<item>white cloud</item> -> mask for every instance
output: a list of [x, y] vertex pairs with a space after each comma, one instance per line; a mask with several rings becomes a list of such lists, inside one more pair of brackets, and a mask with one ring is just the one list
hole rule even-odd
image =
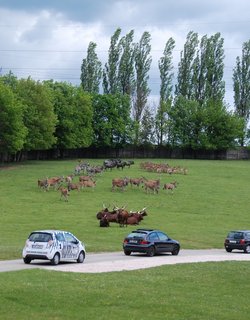
[[176, 43], [173, 60], [176, 74], [181, 51], [183, 47], [188, 32], [192, 30], [198, 33], [200, 37], [206, 34], [210, 35], [220, 31], [225, 41], [225, 62], [226, 98], [232, 104], [232, 69], [237, 55], [241, 55], [242, 44], [249, 39], [250, 19], [249, 21], [250, 4], [249, 0], [238, 0], [229, 4], [228, 0], [189, 0], [155, 0], [120, 0], [93, 0], [55, 1], [45, 0], [34, 4], [34, 1], [28, 0], [24, 2], [2, 0], [0, 6], [0, 13], [1, 17], [0, 28], [1, 56], [0, 65], [6, 73], [10, 69], [19, 77], [26, 77], [30, 75], [33, 79], [54, 79], [60, 81], [67, 81], [79, 84], [81, 62], [86, 56], [86, 52], [89, 42], [93, 40], [97, 45], [97, 52], [104, 65], [106, 61], [111, 37], [117, 28], [121, 27], [123, 36], [134, 28], [135, 32], [135, 41], [139, 40], [144, 31], [149, 31], [152, 38], [151, 44], [153, 61], [150, 73], [152, 98], [158, 95], [160, 83], [158, 65], [158, 61], [163, 52], [167, 40], [172, 37]]

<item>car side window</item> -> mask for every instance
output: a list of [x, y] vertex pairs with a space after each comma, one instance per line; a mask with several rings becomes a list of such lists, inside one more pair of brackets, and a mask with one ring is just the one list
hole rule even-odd
[[56, 235], [56, 239], [59, 241], [65, 241], [63, 233], [57, 233]]
[[156, 232], [154, 232], [149, 235], [149, 240], [152, 241], [159, 240], [159, 238]]
[[249, 232], [247, 233], [246, 234], [247, 239], [250, 239], [250, 233]]
[[76, 242], [76, 239], [73, 237], [74, 236], [69, 233], [65, 233], [64, 236], [65, 234], [65, 239], [67, 242], [71, 242], [72, 243]]
[[169, 239], [168, 238], [166, 234], [159, 232], [158, 231], [158, 235], [161, 241], [165, 241]]

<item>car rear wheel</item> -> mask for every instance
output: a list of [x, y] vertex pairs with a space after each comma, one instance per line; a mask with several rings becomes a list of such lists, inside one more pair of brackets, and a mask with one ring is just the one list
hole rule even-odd
[[51, 260], [51, 264], [54, 265], [58, 265], [60, 261], [60, 257], [59, 253], [56, 253], [52, 259]]
[[227, 253], [228, 252], [232, 252], [232, 249], [228, 248], [226, 248]]
[[23, 260], [25, 264], [29, 264], [31, 262], [31, 258], [27, 257], [23, 258]]
[[178, 255], [180, 248], [179, 250], [179, 246], [174, 246], [174, 248], [172, 252], [172, 255]]
[[246, 252], [244, 253], [250, 253], [250, 245], [247, 245], [244, 251]]
[[152, 257], [155, 255], [155, 250], [154, 246], [150, 246], [147, 251], [147, 256]]
[[128, 256], [131, 255], [131, 251], [125, 250], [124, 249], [124, 254]]
[[83, 251], [81, 251], [78, 257], [77, 262], [79, 263], [83, 263], [85, 258], [85, 255]]

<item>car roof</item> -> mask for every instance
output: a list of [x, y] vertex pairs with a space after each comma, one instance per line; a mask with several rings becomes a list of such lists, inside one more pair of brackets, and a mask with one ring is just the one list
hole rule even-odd
[[33, 233], [39, 232], [50, 233], [57, 233], [64, 232], [71, 233], [69, 231], [61, 230], [51, 229], [47, 229], [49, 230], [37, 230], [30, 232]]
[[250, 230], [231, 230], [230, 233], [233, 232], [250, 232]]
[[139, 228], [134, 231], [132, 232], [144, 232], [148, 233], [154, 231], [161, 231], [157, 229], [151, 229], [143, 228]]

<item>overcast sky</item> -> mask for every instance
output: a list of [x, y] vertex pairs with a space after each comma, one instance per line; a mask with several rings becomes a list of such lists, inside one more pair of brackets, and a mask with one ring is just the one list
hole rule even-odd
[[59, 81], [66, 81], [76, 84], [80, 83], [80, 71], [82, 59], [86, 57], [86, 51], [90, 41], [96, 42], [97, 46], [96, 52], [103, 65], [107, 60], [107, 53], [110, 43], [110, 38], [119, 26], [122, 30], [122, 36], [126, 34], [133, 29], [135, 33], [135, 41], [139, 40], [145, 30], [151, 34], [152, 62], [149, 85], [152, 97], [158, 97], [160, 84], [158, 62], [163, 53], [167, 41], [171, 36], [176, 42], [173, 59], [175, 76], [177, 75], [177, 66], [180, 59], [180, 54], [189, 31], [197, 32], [200, 38], [205, 35], [211, 36], [219, 31], [224, 39], [225, 61], [224, 77], [226, 82], [226, 94], [225, 99], [228, 104], [233, 105], [232, 72], [237, 55], [241, 57], [242, 44], [250, 39], [250, 0], [153, 0], [125, 0], [121, 1], [111, 0], [16, 0], [0, 0], [0, 68], [2, 75], [8, 73], [10, 69], [17, 77], [27, 78], [29, 76], [35, 80], [53, 79]]

